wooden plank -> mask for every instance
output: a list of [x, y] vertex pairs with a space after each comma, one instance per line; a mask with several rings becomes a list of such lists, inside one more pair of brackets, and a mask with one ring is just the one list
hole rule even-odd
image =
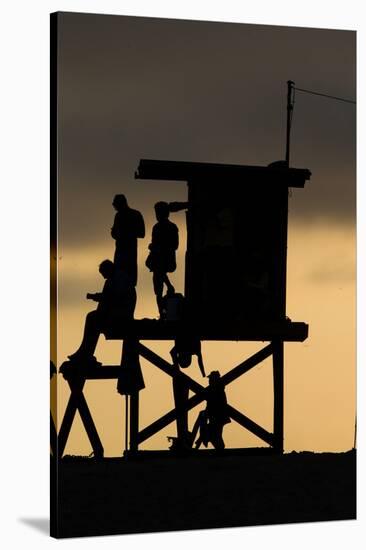
[[71, 392], [59, 433], [58, 438], [58, 456], [61, 458], [64, 452], [69, 435], [75, 416], [77, 410], [78, 410], [82, 421], [93, 449], [94, 454], [99, 457], [103, 456], [104, 450], [95, 426], [89, 409], [83, 394], [83, 388], [85, 383], [85, 379], [76, 379], [68, 380]]
[[78, 397], [77, 405], [81, 419], [86, 431], [94, 453], [94, 457], [102, 458], [104, 454], [104, 449], [100, 439], [88, 406], [83, 393], [81, 392]]
[[118, 366], [113, 365], [109, 366], [102, 366], [98, 367], [94, 370], [91, 369], [86, 373], [85, 378], [89, 380], [94, 380], [105, 379], [103, 380], [112, 379], [117, 379], [120, 375], [122, 366]]
[[[306, 323], [285, 321], [276, 323], [243, 322], [239, 324], [230, 323], [220, 324], [214, 320], [210, 324], [190, 326], [190, 330], [202, 341], [253, 341], [270, 342], [276, 339], [280, 339], [284, 341], [302, 342], [308, 337], [308, 326]], [[149, 320], [135, 320], [124, 324], [124, 326], [105, 329], [104, 333], [107, 340], [123, 340], [132, 336], [141, 340], [175, 340], [177, 336], [184, 328], [178, 321], [161, 321], [147, 319]]]
[[225, 386], [229, 384], [240, 376], [248, 371], [254, 367], [259, 363], [263, 361], [271, 355], [273, 351], [272, 344], [267, 345], [267, 346], [250, 357], [221, 377], [221, 379]]
[[228, 405], [228, 412], [231, 418], [243, 427], [267, 443], [272, 446], [274, 442], [274, 436], [259, 425], [247, 417], [247, 416]]
[[[140, 355], [144, 358], [150, 363], [154, 365], [172, 378], [174, 374], [173, 365], [168, 362], [155, 353], [144, 345], [140, 343], [139, 346], [139, 351]], [[204, 386], [195, 381], [188, 376], [184, 372], [180, 371], [180, 374], [189, 388], [196, 393], [203, 390]]]
[[139, 354], [145, 359], [152, 364], [156, 366], [165, 373], [169, 375], [169, 376], [173, 376], [173, 365], [148, 348], [140, 342], [139, 345]]
[[[171, 423], [176, 420], [177, 416], [174, 408], [167, 413], [162, 416], [141, 430], [139, 432], [137, 436], [137, 442], [141, 443], [148, 439], [166, 427]], [[201, 402], [199, 400], [197, 404]]]
[[102, 366], [102, 365], [95, 367], [94, 366], [90, 367], [90, 366], [83, 368], [71, 365], [66, 368], [63, 374], [66, 380], [82, 380], [117, 379], [121, 372], [121, 366], [119, 365]]
[[[69, 381], [69, 384], [71, 392], [58, 435], [58, 456], [61, 458], [63, 454], [71, 428], [76, 412], [78, 404], [78, 397], [77, 393], [76, 388], [72, 389]], [[79, 382], [78, 392], [82, 392], [85, 383], [84, 379]]]

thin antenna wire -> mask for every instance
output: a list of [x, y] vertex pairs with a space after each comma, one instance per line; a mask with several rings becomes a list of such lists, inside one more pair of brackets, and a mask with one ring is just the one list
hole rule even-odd
[[298, 88], [293, 88], [298, 91], [307, 93], [320, 96], [329, 98], [349, 103], [356, 104], [356, 101], [351, 100], [339, 97], [321, 93], [309, 90]]
[[295, 92], [297, 91], [319, 96], [353, 104], [356, 104], [356, 101], [331, 95], [313, 91], [311, 90], [295, 87], [295, 82], [288, 80], [287, 83], [287, 118], [286, 141], [286, 164], [289, 168], [290, 152], [290, 145], [291, 131], [293, 116], [295, 101]]

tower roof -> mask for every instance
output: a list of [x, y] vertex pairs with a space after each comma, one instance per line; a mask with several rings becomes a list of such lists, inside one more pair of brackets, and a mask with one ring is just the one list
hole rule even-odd
[[288, 187], [304, 187], [306, 180], [310, 179], [311, 173], [308, 169], [288, 168], [282, 161], [266, 166], [257, 166], [191, 162], [141, 159], [135, 176], [136, 179], [147, 179], [195, 182], [199, 183], [211, 180], [221, 180], [242, 181], [246, 180], [249, 183], [286, 183]]

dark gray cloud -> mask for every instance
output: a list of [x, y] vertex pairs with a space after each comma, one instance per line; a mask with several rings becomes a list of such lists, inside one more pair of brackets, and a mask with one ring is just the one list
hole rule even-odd
[[[108, 231], [112, 221], [111, 199], [116, 192], [125, 192], [133, 205], [149, 216], [155, 199], [184, 199], [185, 187], [182, 183], [135, 182], [134, 174], [140, 158], [149, 158], [263, 165], [284, 157], [286, 81], [292, 78], [297, 86], [348, 98], [355, 98], [355, 32], [310, 29], [77, 14], [60, 14], [59, 71], [59, 129], [60, 235], [66, 244], [86, 245]], [[329, 220], [335, 223], [352, 223], [355, 215], [355, 106], [297, 92], [293, 122], [291, 160], [292, 166], [309, 168], [313, 175], [305, 189], [293, 193], [291, 207], [292, 220], [302, 222], [315, 219]]]

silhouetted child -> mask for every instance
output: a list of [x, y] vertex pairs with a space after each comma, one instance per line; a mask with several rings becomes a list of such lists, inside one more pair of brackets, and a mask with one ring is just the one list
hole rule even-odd
[[[227, 400], [223, 383], [219, 371], [213, 371], [208, 375], [209, 381], [209, 385], [207, 389], [207, 405], [206, 410], [201, 412], [197, 420], [200, 433], [199, 437], [195, 444], [197, 450], [202, 443], [206, 446], [210, 441], [216, 450], [223, 450], [225, 446], [222, 435], [224, 425], [231, 422], [227, 409]], [[194, 427], [193, 432], [196, 432]]]
[[114, 197], [113, 206], [117, 212], [114, 219], [114, 223], [111, 232], [112, 238], [116, 240], [116, 245], [114, 259], [114, 263], [117, 268], [122, 269], [129, 275], [132, 284], [136, 287], [137, 281], [137, 239], [145, 237], [145, 227], [143, 218], [140, 212], [129, 207], [126, 198], [122, 193]]
[[178, 231], [178, 227], [169, 220], [169, 205], [165, 202], [159, 202], [155, 204], [155, 211], [157, 222], [154, 226], [152, 232], [152, 239], [149, 248], [150, 252], [145, 264], [153, 274], [153, 284], [160, 316], [160, 318], [164, 318], [163, 297], [164, 283], [168, 293], [174, 293], [174, 287], [170, 282], [167, 273], [175, 272], [176, 266], [176, 252], [179, 242]]

